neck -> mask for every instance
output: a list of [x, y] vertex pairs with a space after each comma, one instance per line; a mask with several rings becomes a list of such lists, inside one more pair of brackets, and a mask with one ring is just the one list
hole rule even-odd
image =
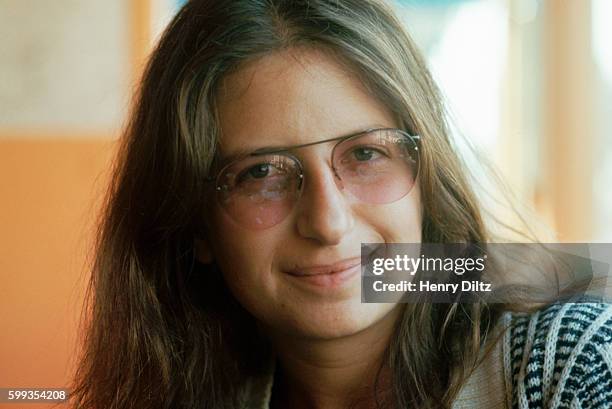
[[[375, 400], [385, 401], [389, 398], [388, 393], [391, 384], [390, 370], [384, 362], [384, 356], [401, 310], [397, 307], [384, 318], [363, 331], [348, 336], [331, 339], [306, 339], [284, 334], [273, 334], [272, 339], [280, 364], [275, 381], [275, 401], [279, 403], [279, 407], [306, 408], [376, 408]], [[380, 393], [375, 395], [375, 382]]]

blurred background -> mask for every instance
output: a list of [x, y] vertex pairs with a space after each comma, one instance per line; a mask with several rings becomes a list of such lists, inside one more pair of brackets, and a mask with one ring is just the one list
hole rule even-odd
[[[0, 387], [62, 387], [68, 385], [78, 349], [78, 326], [96, 217], [108, 179], [111, 161], [130, 105], [130, 99], [151, 46], [182, 2], [167, 0], [0, 0]], [[520, 203], [531, 209], [563, 242], [612, 242], [612, 68], [612, 0], [396, 0], [398, 8], [412, 36], [421, 47], [448, 102], [458, 148], [465, 150], [468, 163], [478, 175], [482, 163], [464, 148], [470, 143], [495, 165]], [[480, 194], [490, 187], [479, 183]]]

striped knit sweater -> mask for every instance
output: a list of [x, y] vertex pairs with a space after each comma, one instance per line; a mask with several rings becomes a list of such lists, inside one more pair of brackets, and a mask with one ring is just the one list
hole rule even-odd
[[511, 398], [512, 408], [596, 408], [607, 409], [612, 408], [612, 304], [578, 303], [576, 304], [554, 304], [531, 315], [523, 314], [505, 314], [504, 319], [510, 328], [505, 334], [503, 355], [506, 386], [506, 391]]
[[[524, 409], [612, 409], [612, 304], [592, 303], [552, 304], [533, 314], [505, 313], [500, 324], [507, 328], [502, 339], [467, 381], [453, 405], [453, 409], [497, 409], [501, 408]], [[268, 374], [255, 380], [249, 385], [244, 407], [251, 409], [268, 409], [274, 380], [274, 364]]]

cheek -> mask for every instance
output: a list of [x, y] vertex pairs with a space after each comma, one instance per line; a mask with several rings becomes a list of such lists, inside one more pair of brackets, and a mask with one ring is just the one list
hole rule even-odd
[[241, 229], [232, 229], [228, 228], [215, 235], [212, 246], [214, 259], [221, 269], [226, 277], [233, 280], [248, 281], [253, 281], [265, 279], [265, 275], [271, 270], [274, 243], [259, 237], [254, 237], [254, 235]]
[[265, 301], [272, 299], [273, 289], [270, 281], [272, 260], [260, 249], [261, 243], [255, 243], [243, 236], [239, 240], [240, 235], [235, 236], [233, 231], [226, 231], [219, 239], [213, 250], [214, 258], [222, 274], [227, 287], [238, 302], [248, 311], [256, 317], [260, 316], [266, 310]]
[[410, 193], [403, 198], [393, 203], [383, 205], [369, 206], [358, 211], [359, 217], [373, 229], [382, 239], [385, 243], [417, 243], [421, 242], [422, 234], [422, 207], [420, 199], [420, 191], [418, 186], [415, 186]]
[[221, 212], [213, 213], [214, 221], [210, 227], [211, 234], [210, 242], [214, 259], [221, 271], [228, 287], [236, 298], [242, 305], [253, 313], [253, 309], [258, 309], [256, 301], [273, 298], [275, 290], [274, 289], [273, 272], [275, 268], [274, 261], [276, 250], [279, 246], [279, 238], [283, 235], [275, 227], [265, 231], [254, 231], [242, 228]]

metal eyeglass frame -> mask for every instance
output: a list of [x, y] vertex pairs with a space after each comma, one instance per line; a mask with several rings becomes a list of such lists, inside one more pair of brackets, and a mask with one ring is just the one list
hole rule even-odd
[[[414, 145], [414, 149], [419, 152], [420, 135], [412, 135], [403, 130], [395, 128], [372, 128], [351, 134], [293, 146], [280, 148], [269, 148], [259, 149], [249, 153], [240, 155], [229, 159], [220, 167], [218, 172], [215, 172], [215, 176], [210, 176], [206, 178], [206, 182], [215, 182], [215, 191], [219, 192], [224, 189], [219, 183], [219, 179], [226, 169], [239, 161], [249, 157], [254, 157], [272, 154], [281, 154], [289, 157], [298, 165], [300, 182], [298, 189], [300, 189], [304, 178], [304, 169], [302, 164], [298, 157], [290, 152], [302, 148], [315, 145], [337, 141], [332, 149], [331, 154], [332, 159], [331, 164], [334, 175], [338, 180], [342, 180], [338, 174], [333, 162], [333, 158], [335, 150], [341, 143], [351, 139], [357, 138], [372, 132], [383, 131], [391, 131], [400, 133], [403, 136], [411, 140]], [[417, 176], [420, 172], [420, 159], [417, 163]]]

